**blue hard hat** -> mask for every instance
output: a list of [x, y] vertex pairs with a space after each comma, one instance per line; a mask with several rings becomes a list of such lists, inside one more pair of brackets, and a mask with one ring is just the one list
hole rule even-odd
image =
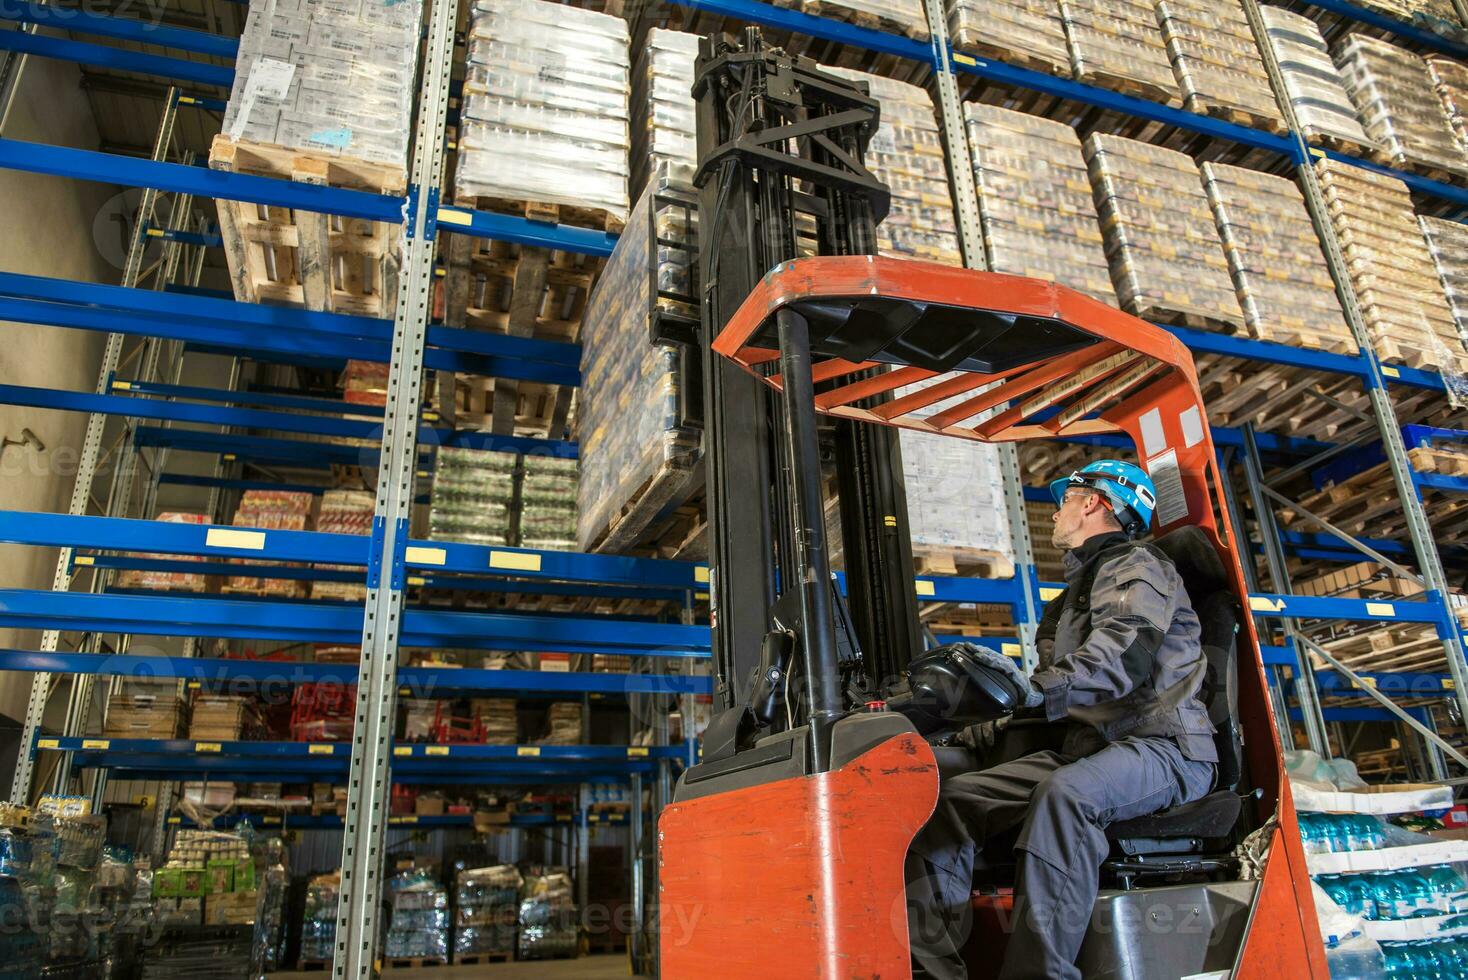
[[1066, 491], [1073, 488], [1085, 488], [1101, 493], [1110, 504], [1125, 532], [1133, 538], [1145, 532], [1150, 525], [1156, 504], [1155, 487], [1149, 475], [1140, 467], [1120, 460], [1108, 459], [1091, 463], [1067, 476], [1050, 482], [1050, 491], [1056, 505], [1060, 506]]

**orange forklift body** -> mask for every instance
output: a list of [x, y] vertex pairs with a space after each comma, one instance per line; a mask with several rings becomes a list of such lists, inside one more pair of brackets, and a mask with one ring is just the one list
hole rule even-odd
[[[842, 255], [786, 262], [765, 276], [714, 341], [714, 349], [776, 388], [782, 384], [766, 331], [780, 308], [828, 312], [880, 298], [971, 314], [992, 324], [1014, 316], [1064, 325], [1089, 337], [1063, 351], [989, 373], [899, 366], [872, 374], [882, 363], [813, 355], [813, 380], [835, 384], [815, 396], [818, 412], [960, 438], [994, 442], [1125, 432], [1158, 485], [1157, 534], [1188, 523], [1202, 529], [1217, 548], [1245, 610], [1248, 600], [1235, 532], [1219, 502], [1223, 491], [1192, 356], [1179, 340], [1159, 328], [1073, 290], [1039, 280], [907, 260]], [[903, 855], [936, 804], [938, 775], [932, 752], [918, 735], [896, 736], [830, 772], [739, 789], [670, 805], [659, 820], [661, 967], [669, 978], [889, 978], [910, 976], [903, 882]], [[1253, 620], [1245, 615], [1238, 634], [1239, 714], [1259, 825], [1270, 825], [1269, 852], [1237, 961], [1236, 979], [1328, 977], [1293, 803], [1284, 771]], [[886, 392], [896, 397], [871, 409], [858, 403]]]

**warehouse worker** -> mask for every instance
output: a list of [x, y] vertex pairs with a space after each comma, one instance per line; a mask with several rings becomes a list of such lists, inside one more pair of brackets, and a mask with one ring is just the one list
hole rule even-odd
[[[973, 647], [970, 654], [1010, 674], [1028, 694], [1020, 715], [1043, 718], [1062, 727], [1060, 747], [945, 780], [934, 815], [913, 843], [908, 860], [908, 911], [915, 977], [959, 980], [967, 975], [958, 951], [967, 935], [976, 850], [989, 838], [1019, 826], [1013, 925], [1000, 980], [1081, 978], [1075, 964], [1099, 890], [1099, 868], [1109, 852], [1105, 829], [1112, 822], [1142, 816], [1200, 798], [1211, 790], [1217, 759], [1212, 726], [1199, 696], [1206, 672], [1198, 621], [1175, 566], [1160, 550], [1137, 540], [1149, 527], [1156, 499], [1151, 478], [1136, 465], [1107, 459], [1053, 482], [1055, 546], [1065, 549], [1066, 590], [1047, 607], [1038, 638], [1039, 667], [1027, 681], [1006, 656]], [[978, 742], [993, 741], [991, 729], [977, 733]]]

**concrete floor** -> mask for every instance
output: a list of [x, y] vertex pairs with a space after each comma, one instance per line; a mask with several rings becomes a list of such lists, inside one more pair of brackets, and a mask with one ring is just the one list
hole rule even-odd
[[[511, 980], [626, 980], [630, 976], [627, 956], [623, 954], [595, 955], [577, 959], [517, 962], [484, 965], [419, 967], [384, 971], [383, 980], [466, 980], [472, 976]], [[304, 972], [281, 972], [268, 974], [269, 980], [322, 980], [330, 975], [329, 971], [316, 970]]]

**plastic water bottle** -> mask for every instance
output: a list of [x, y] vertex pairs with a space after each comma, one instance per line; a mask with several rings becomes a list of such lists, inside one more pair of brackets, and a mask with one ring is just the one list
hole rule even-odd
[[1350, 830], [1350, 849], [1359, 851], [1364, 850], [1375, 850], [1384, 846], [1384, 830], [1380, 820], [1369, 815], [1357, 814], [1346, 817]]
[[1446, 914], [1468, 913], [1468, 886], [1460, 875], [1449, 864], [1440, 864], [1423, 869], [1422, 873], [1437, 890], [1441, 911]]
[[1407, 902], [1402, 918], [1411, 918], [1436, 915], [1440, 914], [1439, 900], [1436, 889], [1426, 876], [1415, 869], [1405, 869], [1397, 875], [1403, 882], [1403, 889]]
[[1322, 846], [1321, 829], [1317, 814], [1311, 813], [1298, 813], [1298, 820], [1302, 844], [1305, 854], [1316, 854], [1325, 852]]
[[1348, 900], [1351, 904], [1350, 911], [1368, 920], [1377, 919], [1377, 910], [1374, 887], [1370, 876], [1361, 874], [1342, 875]]
[[1385, 872], [1374, 875], [1377, 917], [1381, 919], [1403, 919], [1426, 914], [1438, 914], [1432, 906], [1432, 891], [1426, 880], [1419, 874], [1409, 869], [1395, 872]]

